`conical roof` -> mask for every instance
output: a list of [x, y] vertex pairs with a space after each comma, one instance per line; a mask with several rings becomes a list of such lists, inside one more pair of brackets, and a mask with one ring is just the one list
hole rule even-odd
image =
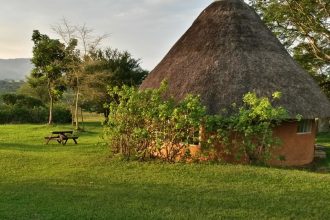
[[278, 91], [282, 92], [282, 97], [278, 104], [282, 106], [288, 110], [293, 119], [299, 113], [305, 118], [330, 117], [330, 102], [307, 72], [302, 69], [293, 59], [278, 40], [264, 24], [252, 8], [240, 0], [221, 0], [214, 2], [202, 12], [189, 29], [173, 47], [164, 58], [142, 83], [141, 89], [152, 88], [158, 88], [161, 82], [165, 79], [169, 82], [169, 93], [177, 100], [183, 99], [188, 94], [200, 94], [203, 104], [207, 106], [209, 114], [215, 114], [235, 103], [240, 104], [243, 96], [246, 92], [254, 91], [260, 96], [266, 96], [270, 97], [273, 92]]

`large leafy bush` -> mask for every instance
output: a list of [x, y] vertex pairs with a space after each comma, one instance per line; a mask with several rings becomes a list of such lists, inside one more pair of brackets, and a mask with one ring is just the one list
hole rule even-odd
[[215, 115], [206, 115], [206, 108], [202, 105], [198, 96], [189, 95], [182, 101], [176, 102], [171, 98], [165, 97], [166, 83], [162, 83], [160, 88], [141, 91], [135, 88], [124, 86], [121, 89], [117, 87], [108, 90], [111, 98], [111, 103], [108, 107], [110, 112], [109, 118], [104, 127], [105, 137], [114, 154], [119, 154], [128, 159], [138, 159], [143, 160], [155, 157], [172, 162], [190, 157], [190, 146], [199, 143], [202, 147], [202, 152], [214, 159], [223, 159], [224, 153], [231, 154], [241, 158], [245, 158], [250, 162], [263, 162], [268, 159], [272, 148], [280, 143], [273, 135], [272, 129], [287, 117], [287, 111], [281, 107], [274, 107], [273, 102], [280, 98], [280, 93], [274, 93], [272, 99], [257, 97], [255, 93], [249, 93], [244, 96], [243, 101], [244, 105], [239, 108], [234, 105], [231, 114]]
[[201, 120], [206, 114], [205, 109], [201, 104], [198, 97], [188, 96], [181, 102], [177, 103], [171, 98], [165, 100], [163, 96], [166, 86], [164, 82], [159, 89], [140, 91], [135, 88], [125, 86], [120, 89], [117, 87], [108, 91], [112, 101], [110, 105], [110, 112], [109, 119], [105, 127], [105, 135], [112, 150], [115, 154], [119, 153], [128, 158], [137, 158], [141, 160], [154, 157], [159, 157], [167, 161], [175, 161], [188, 148], [189, 144], [195, 143], [198, 139], [198, 132]]

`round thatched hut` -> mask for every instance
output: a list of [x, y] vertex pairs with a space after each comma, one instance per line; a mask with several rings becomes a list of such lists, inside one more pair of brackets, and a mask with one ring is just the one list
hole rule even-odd
[[220, 0], [214, 2], [202, 12], [189, 29], [179, 40], [157, 66], [142, 83], [141, 88], [158, 88], [162, 80], [167, 79], [169, 86], [169, 93], [178, 100], [182, 99], [188, 93], [200, 95], [210, 114], [215, 114], [228, 107], [233, 103], [241, 103], [243, 95], [253, 90], [260, 96], [270, 96], [273, 92], [278, 91], [282, 92], [282, 97], [278, 104], [287, 109], [294, 120], [298, 113], [305, 119], [299, 122], [293, 120], [285, 123], [275, 129], [274, 134], [282, 139], [283, 144], [282, 148], [278, 150], [277, 154], [285, 157], [285, 161], [281, 162], [276, 160], [272, 163], [281, 163], [287, 165], [302, 165], [312, 162], [314, 154], [314, 144], [316, 132], [315, 118], [330, 116], [330, 104], [328, 100], [314, 81], [292, 58], [278, 40], [264, 24], [254, 10], [241, 0]]

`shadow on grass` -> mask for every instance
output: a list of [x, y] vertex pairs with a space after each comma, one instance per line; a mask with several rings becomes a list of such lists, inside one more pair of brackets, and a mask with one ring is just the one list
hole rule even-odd
[[0, 149], [7, 150], [15, 150], [32, 151], [44, 151], [43, 147], [41, 143], [39, 144], [33, 144], [15, 143], [0, 143]]
[[314, 173], [318, 173], [323, 174], [321, 173], [328, 174], [330, 173], [330, 149], [328, 146], [325, 150], [327, 157], [323, 159], [317, 158], [316, 157], [312, 163], [300, 166], [279, 166], [263, 164], [247, 164], [246, 166], [256, 167], [265, 168], [273, 168], [283, 170], [293, 170], [310, 172]]
[[323, 173], [330, 173], [330, 148], [326, 146], [324, 150], [326, 154], [326, 158], [322, 159], [318, 158], [314, 160], [312, 164], [310, 164], [308, 168], [312, 171], [314, 172]]
[[323, 159], [315, 158], [313, 162], [309, 164], [301, 166], [271, 166], [271, 168], [275, 168], [285, 170], [294, 170], [310, 172], [314, 173], [325, 174], [329, 174], [330, 172], [330, 149], [328, 149], [326, 150], [327, 158]]
[[[326, 219], [329, 215], [330, 207], [323, 204], [328, 198], [327, 194], [319, 194], [316, 198], [312, 188], [306, 191], [302, 191], [298, 189], [283, 190], [279, 192], [258, 190], [251, 191], [250, 187], [243, 185], [237, 188], [231, 187], [206, 188], [195, 185], [181, 186], [176, 183], [170, 184], [144, 183], [140, 181], [136, 183], [124, 182], [113, 182], [106, 184], [99, 184], [89, 181], [83, 183], [64, 183], [52, 184], [45, 182], [10, 184], [2, 184], [0, 203], [2, 211], [0, 215], [0, 219], [25, 219], [29, 218], [46, 219], [170, 219], [189, 219], [254, 218], [303, 218]], [[310, 201], [306, 205], [306, 198]]]
[[73, 143], [68, 143], [64, 145], [54, 142], [55, 143], [43, 144], [45, 143], [36, 144], [32, 144], [12, 143], [0, 143], [0, 150], [10, 150], [28, 152], [43, 152], [47, 151], [48, 152], [61, 151], [65, 150], [66, 151], [83, 151], [87, 149], [91, 149], [93, 147], [102, 145], [102, 142], [98, 142], [93, 145], [94, 144], [86, 143], [75, 144]]

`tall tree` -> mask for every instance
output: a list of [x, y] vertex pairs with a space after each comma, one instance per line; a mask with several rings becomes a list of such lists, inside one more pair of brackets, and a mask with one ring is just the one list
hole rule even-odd
[[[33, 52], [33, 56], [31, 60], [34, 65], [34, 69], [32, 71], [31, 76], [42, 81], [46, 81], [47, 85], [48, 94], [50, 102], [49, 107], [49, 117], [48, 124], [52, 124], [53, 118], [52, 114], [54, 101], [59, 92], [64, 90], [64, 85], [60, 81], [62, 74], [67, 70], [66, 59], [67, 49], [63, 43], [56, 39], [50, 39], [46, 34], [42, 34], [37, 30], [33, 30], [32, 40], [34, 43]], [[72, 41], [69, 48], [71, 49], [75, 47], [76, 42]]]
[[[70, 69], [65, 76], [67, 85], [74, 91], [74, 101], [73, 99], [74, 107], [73, 120], [72, 120], [75, 125], [76, 129], [79, 129], [78, 108], [81, 107], [80, 101], [82, 93], [80, 92], [81, 88], [81, 84], [84, 79], [84, 71], [85, 66], [91, 62], [90, 54], [95, 52], [100, 44], [108, 35], [97, 36], [93, 34], [93, 29], [89, 28], [85, 25], [72, 25], [64, 17], [59, 24], [52, 26], [52, 30], [59, 35], [65, 44], [68, 45], [74, 39], [78, 39], [78, 50], [68, 56], [71, 62]], [[69, 52], [73, 52], [70, 49]]]
[[107, 120], [109, 114], [108, 109], [104, 107], [104, 104], [109, 103], [110, 100], [107, 92], [107, 88], [110, 87], [127, 85], [132, 86], [137, 86], [141, 84], [141, 83], [148, 73], [149, 72], [141, 68], [139, 59], [134, 59], [130, 53], [126, 51], [122, 52], [116, 49], [109, 48], [104, 50], [99, 50], [95, 53], [90, 56], [94, 60], [85, 68], [86, 74], [86, 79], [84, 83], [83, 91], [87, 100], [86, 99], [86, 103], [91, 104], [98, 112], [103, 113]]
[[263, 20], [266, 24], [281, 41], [287, 49], [293, 56], [297, 62], [314, 77], [324, 91], [330, 99], [330, 1], [326, 0], [250, 0], [250, 3], [261, 16]]

